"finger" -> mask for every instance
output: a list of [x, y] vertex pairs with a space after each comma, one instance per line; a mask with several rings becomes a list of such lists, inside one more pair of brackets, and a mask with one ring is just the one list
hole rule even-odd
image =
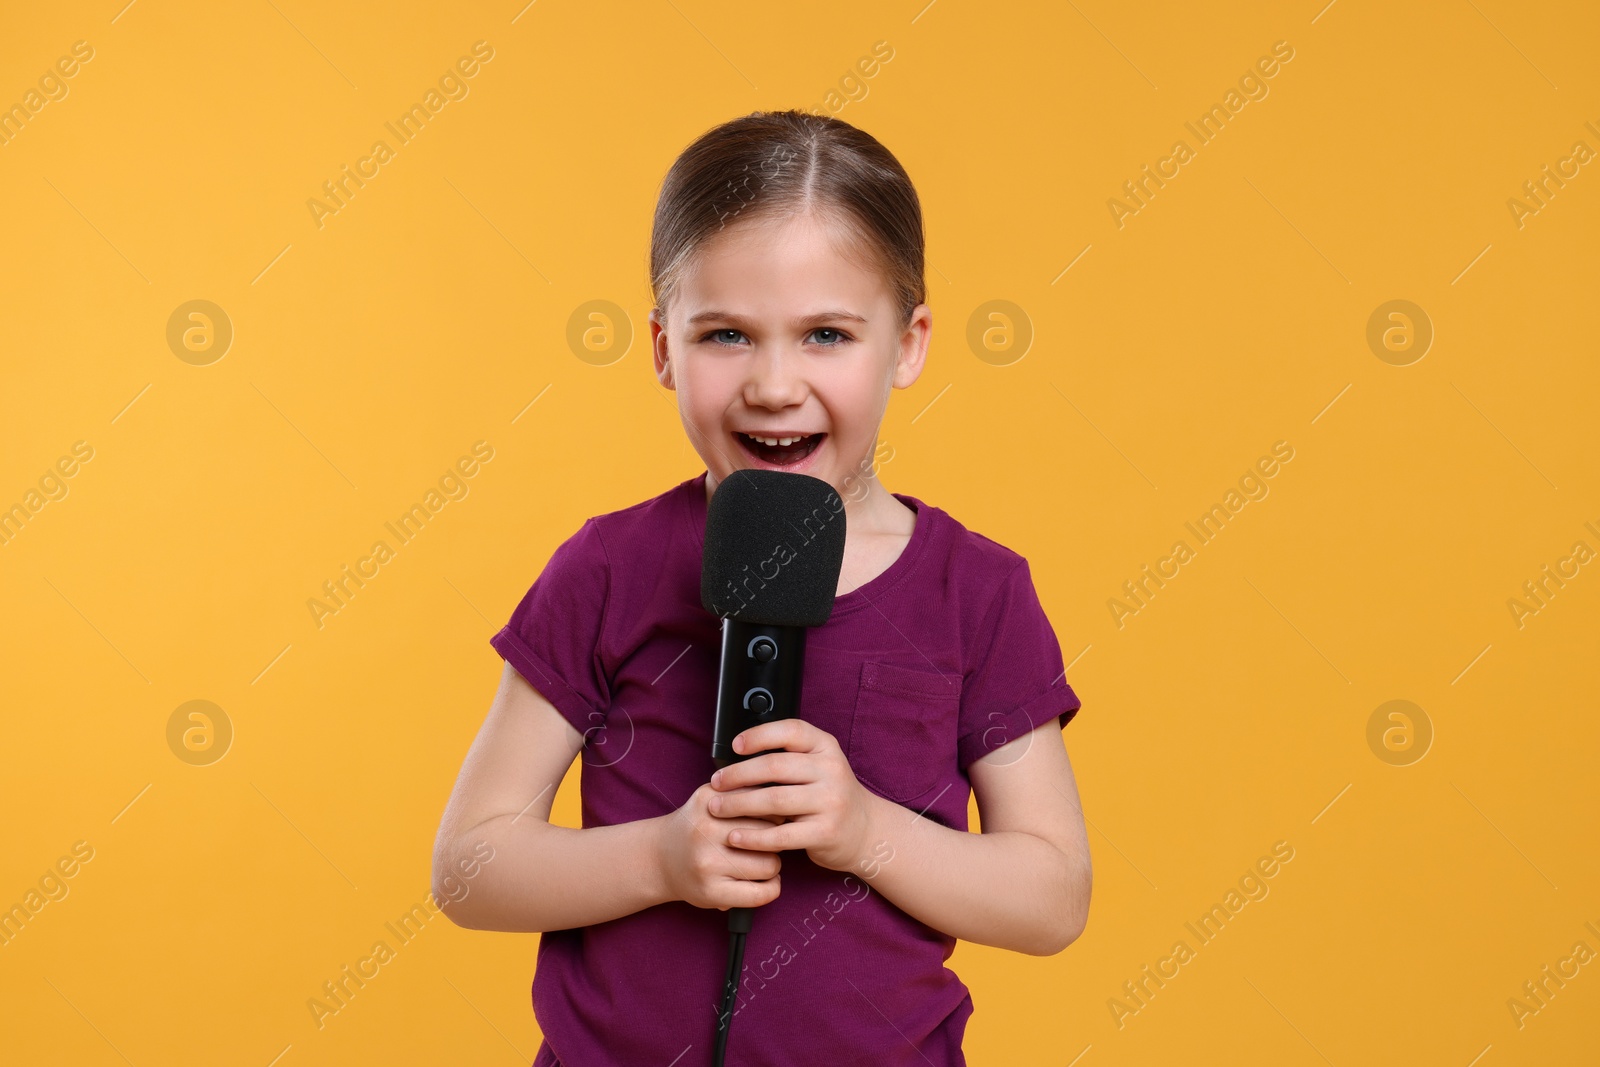
[[728, 844], [733, 848], [756, 851], [778, 852], [793, 849], [805, 849], [811, 847], [813, 835], [805, 823], [788, 822], [783, 825], [766, 829], [737, 829], [730, 831]]
[[779, 815], [763, 815], [761, 816], [744, 816], [728, 819], [712, 816], [719, 823], [730, 823], [734, 825], [746, 825], [752, 828], [760, 829], [769, 826], [776, 826], [788, 821], [788, 817]]
[[741, 879], [754, 876], [759, 873], [750, 868], [749, 851], [732, 846], [727, 839], [727, 833], [714, 830], [709, 834], [698, 825], [691, 824], [694, 833], [706, 842], [707, 846], [716, 849], [720, 846], [724, 849], [736, 874]]
[[726, 864], [721, 874], [724, 878], [741, 881], [762, 881], [775, 875], [777, 870], [771, 861], [778, 858], [775, 853], [728, 844], [724, 839], [726, 848], [723, 854]]
[[[732, 815], [720, 814], [711, 806], [711, 801], [718, 799], [718, 795], [714, 795], [706, 801], [706, 814], [719, 824], [747, 822], [753, 825], [778, 825], [785, 821], [787, 817], [779, 814]], [[758, 789], [749, 789], [737, 791], [741, 793], [761, 791], [769, 787], [762, 787]]]
[[781, 891], [781, 880], [778, 875], [763, 881], [736, 881], [728, 883], [725, 889], [725, 895], [737, 898], [735, 903], [719, 908], [724, 911], [731, 907], [759, 907], [777, 899]]
[[781, 748], [796, 751], [808, 751], [815, 748], [822, 733], [820, 729], [800, 718], [788, 718], [759, 724], [743, 731], [732, 740], [732, 747], [736, 753], [743, 754]]
[[721, 876], [724, 881], [761, 882], [775, 878], [780, 874], [782, 865], [780, 853], [737, 848], [730, 848], [727, 852], [728, 865]]
[[814, 801], [805, 785], [776, 785], [763, 788], [742, 789], [734, 792], [714, 795], [707, 802], [708, 811], [718, 818], [786, 816], [811, 813], [814, 809]]
[[706, 839], [719, 841], [726, 845], [729, 832], [736, 830], [762, 830], [782, 824], [787, 820], [779, 815], [769, 817], [741, 817], [729, 819], [714, 818], [712, 836]]
[[817, 780], [818, 774], [811, 754], [785, 751], [776, 751], [727, 765], [713, 774], [711, 782], [714, 789], [721, 792], [748, 786], [758, 786], [770, 782], [797, 783]]
[[775, 877], [780, 873], [782, 864], [778, 853], [740, 848], [730, 848], [731, 855], [737, 858], [737, 863], [730, 877], [745, 881], [764, 881]]
[[738, 786], [730, 787], [723, 785], [719, 787], [717, 783], [719, 779], [709, 783], [713, 787], [708, 795], [707, 801], [721, 795], [746, 792], [765, 787], [758, 785]]

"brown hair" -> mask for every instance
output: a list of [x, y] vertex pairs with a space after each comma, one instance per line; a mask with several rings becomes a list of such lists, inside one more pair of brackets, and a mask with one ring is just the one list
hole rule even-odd
[[875, 259], [899, 305], [904, 326], [917, 306], [925, 302], [923, 223], [918, 196], [903, 166], [877, 139], [843, 120], [796, 110], [751, 113], [710, 129], [685, 148], [665, 176], [655, 209], [650, 255], [650, 283], [663, 318], [684, 268], [697, 249], [733, 222], [814, 213], [834, 225], [850, 247]]

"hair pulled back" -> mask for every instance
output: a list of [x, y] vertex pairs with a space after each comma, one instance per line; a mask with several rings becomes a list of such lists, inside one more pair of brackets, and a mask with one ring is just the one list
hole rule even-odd
[[680, 278], [697, 249], [734, 223], [811, 214], [833, 225], [854, 251], [869, 256], [884, 273], [905, 324], [926, 295], [924, 276], [924, 233], [919, 199], [907, 173], [895, 157], [871, 135], [837, 118], [797, 110], [753, 112], [710, 129], [684, 149], [665, 176], [654, 214], [650, 255], [650, 281], [655, 302], [664, 318]]

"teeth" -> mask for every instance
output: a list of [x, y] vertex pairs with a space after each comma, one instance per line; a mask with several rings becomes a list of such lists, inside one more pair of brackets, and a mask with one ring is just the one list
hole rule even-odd
[[806, 435], [776, 438], [755, 436], [746, 434], [753, 439], [769, 446], [787, 446], [812, 435]]

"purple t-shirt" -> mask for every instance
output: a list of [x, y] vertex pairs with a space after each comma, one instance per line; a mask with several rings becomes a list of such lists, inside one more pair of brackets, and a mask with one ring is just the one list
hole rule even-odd
[[[829, 622], [808, 634], [800, 714], [836, 738], [865, 788], [945, 826], [966, 831], [971, 761], [1055, 718], [1065, 727], [1081, 704], [1065, 678], [1061, 651], [1021, 556], [911, 496], [895, 494], [917, 517], [908, 545], [884, 573], [836, 599]], [[701, 606], [700, 583], [707, 505], [704, 472], [656, 497], [588, 520], [558, 548], [491, 645], [580, 732], [582, 826], [621, 824], [672, 813], [716, 770], [710, 752], [718, 673], [720, 620]], [[972, 997], [945, 963], [956, 940], [908, 915], [875, 890], [863, 872], [821, 869], [801, 849], [781, 852], [782, 893], [755, 912], [726, 1057], [728, 1067], [808, 1067], [819, 1063], [958, 1067]], [[676, 900], [594, 926], [542, 933], [532, 990], [534, 1012], [545, 1037], [534, 1067], [637, 1067], [641, 1064], [709, 1065], [727, 957], [727, 913]]]

